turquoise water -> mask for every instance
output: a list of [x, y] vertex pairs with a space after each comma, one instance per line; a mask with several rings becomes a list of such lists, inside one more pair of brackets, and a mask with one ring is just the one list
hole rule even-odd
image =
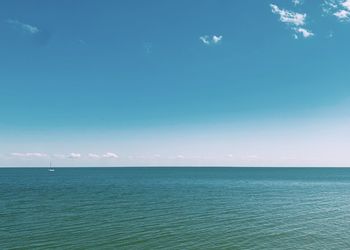
[[350, 169], [272, 168], [78, 168], [57, 169], [53, 172], [38, 168], [26, 169], [0, 169], [0, 249], [246, 249], [350, 249]]

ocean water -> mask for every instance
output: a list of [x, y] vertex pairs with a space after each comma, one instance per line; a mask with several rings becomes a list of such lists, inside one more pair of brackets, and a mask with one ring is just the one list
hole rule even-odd
[[56, 172], [50, 172], [46, 169], [34, 168], [10, 169], [0, 169], [0, 249], [350, 249], [350, 169], [332, 168], [143, 168], [56, 168]]

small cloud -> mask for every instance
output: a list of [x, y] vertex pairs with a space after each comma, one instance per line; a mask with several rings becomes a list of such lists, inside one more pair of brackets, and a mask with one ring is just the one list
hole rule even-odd
[[205, 44], [209, 45], [210, 44], [209, 37], [210, 36], [201, 36], [199, 39]]
[[349, 19], [350, 13], [350, 11], [342, 9], [343, 10], [340, 10], [334, 13], [333, 15], [337, 17], [340, 21], [344, 21]]
[[178, 159], [182, 159], [186, 158], [182, 155], [180, 154], [175, 157]]
[[[313, 32], [305, 28], [304, 28], [306, 20], [306, 16], [308, 16], [304, 13], [299, 13], [279, 8], [277, 5], [271, 4], [270, 5], [272, 13], [277, 14], [280, 16], [280, 21], [287, 24], [294, 33], [293, 35], [294, 39], [298, 39], [300, 34], [303, 38], [308, 38], [314, 36]], [[299, 4], [302, 2], [299, 0], [295, 1], [292, 2]]]
[[350, 0], [347, 0], [343, 1], [341, 5], [348, 10], [350, 10]]
[[66, 157], [66, 155], [62, 154], [53, 154], [53, 157], [61, 159], [65, 159]]
[[[304, 28], [297, 28], [295, 29], [294, 29], [296, 33], [297, 33], [301, 34], [304, 38], [308, 38], [314, 36], [314, 32], [313, 34], [312, 31], [310, 31]], [[294, 36], [297, 40], [298, 39], [298, 35], [296, 34], [294, 34]]]
[[325, 0], [323, 4], [323, 11], [327, 14], [331, 14], [337, 17], [339, 21], [349, 21], [350, 19], [350, 0]]
[[152, 52], [152, 50], [153, 44], [149, 42], [145, 42], [147, 43], [144, 43], [143, 47], [146, 54], [151, 54]]
[[337, 5], [335, 0], [326, 0], [325, 2], [324, 0], [324, 5], [325, 5], [332, 8], [336, 8], [339, 6]]
[[216, 44], [220, 42], [222, 40], [223, 36], [222, 35], [218, 36], [216, 36], [214, 35], [212, 39], [213, 43]]
[[81, 154], [79, 153], [71, 153], [67, 156], [67, 158], [78, 159], [76, 158], [81, 158]]
[[98, 159], [101, 157], [97, 154], [91, 153], [90, 153], [88, 155], [89, 158]]
[[13, 156], [15, 156], [18, 157], [16, 156], [21, 157], [25, 157], [26, 155], [26, 153], [19, 153], [15, 152], [10, 154]]
[[284, 23], [293, 25], [298, 26], [303, 26], [305, 23], [306, 15], [305, 13], [303, 14], [286, 10], [284, 9], [280, 9], [277, 5], [273, 4], [270, 4], [270, 5], [272, 12], [273, 13], [279, 15], [280, 19], [280, 21]]
[[17, 20], [9, 19], [5, 22], [15, 27], [19, 28], [26, 33], [32, 34], [32, 35], [36, 34], [40, 32], [39, 28], [35, 26], [23, 23]]
[[295, 6], [300, 5], [304, 4], [303, 3], [303, 1], [301, 0], [292, 0], [292, 2]]
[[247, 158], [248, 159], [255, 159], [259, 158], [258, 155], [250, 154], [252, 155], [248, 155], [246, 156]]
[[81, 39], [80, 40], [79, 38], [78, 43], [83, 46], [87, 46], [88, 45], [86, 41]]
[[107, 153], [101, 155], [93, 153], [89, 153], [88, 156], [90, 158], [94, 159], [109, 158], [118, 158], [120, 157], [116, 154], [111, 152], [107, 152]]
[[335, 0], [325, 0], [323, 4], [322, 3], [322, 8], [323, 12], [327, 13], [325, 14], [330, 14], [334, 9], [338, 8], [338, 6], [335, 2]]
[[242, 155], [241, 158], [242, 160], [247, 161], [256, 161], [260, 159], [261, 158], [257, 155], [253, 154], [249, 154], [245, 155]]
[[106, 153], [101, 157], [106, 158], [118, 158], [120, 157], [116, 154], [114, 153], [108, 152]]
[[199, 38], [203, 43], [207, 45], [210, 45], [214, 44], [212, 45], [218, 44], [222, 41], [223, 37], [222, 35], [215, 35], [211, 36], [205, 35], [204, 36], [200, 36]]
[[342, 6], [343, 6], [348, 9], [350, 10], [350, 0], [346, 0], [342, 2]]

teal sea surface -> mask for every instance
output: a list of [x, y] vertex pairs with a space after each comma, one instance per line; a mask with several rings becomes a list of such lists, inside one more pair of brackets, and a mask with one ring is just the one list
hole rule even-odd
[[2, 168], [0, 172], [0, 249], [350, 249], [350, 169], [344, 168], [56, 168], [55, 173], [42, 168]]

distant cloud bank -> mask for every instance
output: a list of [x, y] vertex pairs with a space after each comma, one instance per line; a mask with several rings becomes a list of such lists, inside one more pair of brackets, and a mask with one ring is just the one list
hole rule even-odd
[[33, 152], [23, 153], [13, 152], [15, 153], [11, 153], [11, 156], [18, 157], [48, 157], [48, 155], [44, 153], [37, 153]]
[[[75, 152], [70, 153], [66, 154], [58, 154], [56, 153], [51, 155], [49, 154], [37, 152], [14, 152], [9, 154], [11, 157], [24, 158], [47, 158], [68, 159], [76, 159], [83, 158], [84, 156], [83, 154]], [[114, 159], [118, 159], [119, 155], [115, 153], [110, 152], [106, 152], [106, 153], [100, 155], [95, 153], [90, 153], [86, 155], [85, 154], [85, 157], [93, 159], [108, 159], [106, 158]]]

